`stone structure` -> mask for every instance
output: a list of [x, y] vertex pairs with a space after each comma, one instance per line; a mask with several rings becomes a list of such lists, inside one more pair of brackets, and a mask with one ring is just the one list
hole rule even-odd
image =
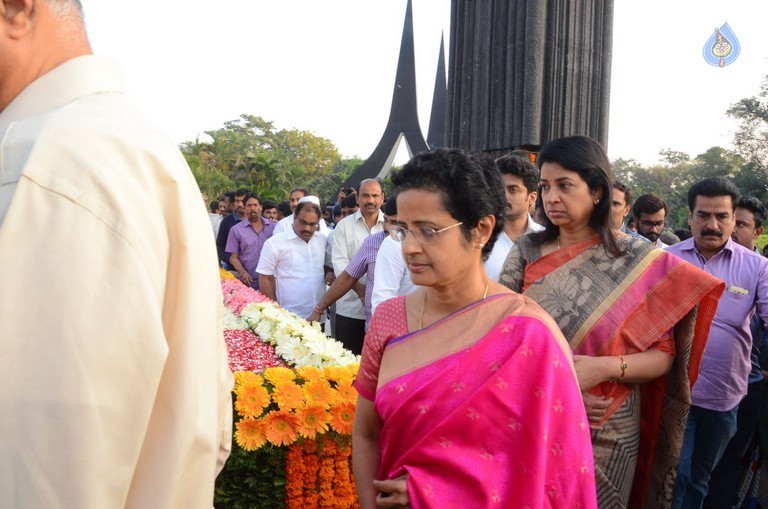
[[500, 155], [517, 148], [536, 150], [544, 143], [558, 137], [577, 134], [591, 136], [606, 146], [608, 130], [610, 71], [612, 48], [613, 0], [452, 0], [446, 138], [446, 145], [471, 150], [481, 150]]

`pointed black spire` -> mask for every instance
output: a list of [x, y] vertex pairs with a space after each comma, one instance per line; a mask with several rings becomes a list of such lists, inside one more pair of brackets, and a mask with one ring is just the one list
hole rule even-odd
[[369, 158], [349, 176], [342, 186], [358, 185], [362, 180], [369, 178], [384, 177], [388, 174], [397, 151], [401, 138], [404, 137], [410, 154], [418, 153], [429, 149], [419, 126], [417, 110], [412, 5], [412, 1], [408, 0], [401, 42], [400, 52], [389, 119], [381, 140]]
[[446, 72], [444, 53], [444, 35], [441, 33], [441, 41], [433, 97], [427, 141], [427, 145], [432, 149], [445, 146], [446, 111], [447, 105], [447, 95]]

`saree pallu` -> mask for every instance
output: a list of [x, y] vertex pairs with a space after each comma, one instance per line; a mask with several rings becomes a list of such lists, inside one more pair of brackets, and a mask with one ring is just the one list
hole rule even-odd
[[[538, 246], [534, 246], [528, 237], [521, 238], [510, 253], [500, 279], [503, 284], [530, 297], [541, 305], [554, 318], [576, 354], [599, 356], [625, 355], [658, 348], [676, 356], [671, 373], [640, 385], [639, 451], [628, 507], [669, 508], [690, 402], [690, 390], [695, 381], [711, 324], [724, 286], [723, 282], [672, 255], [631, 237], [622, 236], [617, 239], [624, 252], [621, 256], [610, 256], [597, 239], [573, 245], [542, 257]], [[589, 392], [614, 400], [601, 424], [612, 417], [627, 401], [634, 388], [630, 384], [602, 383]], [[596, 469], [611, 472], [622, 470], [612, 459], [596, 456]], [[668, 336], [671, 330], [674, 343], [659, 341]]]
[[593, 464], [589, 430], [568, 347], [554, 322], [533, 301], [516, 294], [500, 294], [481, 300], [424, 329], [389, 340], [382, 354], [374, 405], [383, 423], [379, 438], [381, 457], [379, 479], [391, 479], [407, 474], [411, 507], [418, 509], [456, 507], [487, 508], [596, 508]]

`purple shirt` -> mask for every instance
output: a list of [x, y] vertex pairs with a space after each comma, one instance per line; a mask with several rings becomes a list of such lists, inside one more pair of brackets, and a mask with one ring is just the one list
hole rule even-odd
[[364, 307], [366, 318], [365, 328], [367, 329], [372, 315], [371, 306], [371, 300], [373, 291], [376, 256], [384, 240], [388, 234], [385, 232], [380, 232], [369, 235], [350, 261], [345, 270], [350, 276], [356, 279], [360, 279], [367, 273], [366, 287]]
[[728, 411], [735, 407], [746, 394], [748, 377], [751, 367], [750, 356], [752, 344], [750, 321], [756, 309], [759, 316], [764, 320], [768, 320], [768, 260], [737, 244], [729, 238], [722, 250], [707, 260], [700, 254], [692, 238], [666, 248], [667, 252], [672, 253], [725, 282], [726, 288], [720, 299], [700, 366], [699, 375], [692, 392], [692, 403], [697, 406], [716, 411]]
[[226, 245], [226, 252], [231, 253], [237, 253], [243, 266], [250, 274], [254, 278], [250, 287], [259, 290], [258, 277], [256, 270], [264, 243], [272, 236], [276, 224], [262, 216], [262, 221], [264, 225], [261, 232], [257, 232], [248, 220], [241, 221], [232, 227], [229, 234]]

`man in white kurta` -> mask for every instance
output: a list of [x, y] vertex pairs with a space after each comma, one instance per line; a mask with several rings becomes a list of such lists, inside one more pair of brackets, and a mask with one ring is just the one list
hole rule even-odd
[[321, 215], [320, 207], [311, 202], [302, 202], [297, 207], [294, 214], [294, 228], [272, 236], [264, 244], [256, 271], [259, 275], [260, 291], [270, 298], [277, 301], [281, 306], [303, 318], [309, 317], [315, 305], [323, 295], [325, 291], [324, 271], [326, 238], [322, 233], [317, 232]]
[[[28, 10], [0, 16], [0, 213], [0, 500], [3, 507], [141, 508], [158, 507], [211, 508], [215, 477], [227, 456], [231, 435], [231, 382], [220, 326], [221, 299], [210, 227], [195, 181], [176, 146], [152, 127], [125, 94], [120, 76], [112, 62], [91, 55], [76, 2], [64, 0], [55, 12], [46, 1], [32, 0]], [[61, 33], [52, 27], [67, 26]]]

